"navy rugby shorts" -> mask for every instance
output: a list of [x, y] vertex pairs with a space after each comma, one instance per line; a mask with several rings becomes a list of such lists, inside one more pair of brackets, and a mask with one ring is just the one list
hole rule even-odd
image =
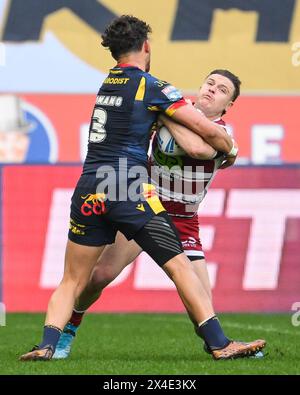
[[[79, 180], [72, 196], [69, 230], [68, 236], [70, 240], [78, 244], [90, 246], [99, 246], [114, 243], [117, 231], [122, 232], [128, 240], [132, 239], [137, 233], [154, 216], [165, 210], [155, 192], [155, 187], [151, 184], [150, 179], [146, 180], [137, 188], [137, 200], [116, 200], [110, 199], [106, 192], [99, 190], [98, 181], [95, 176], [89, 175], [82, 175]], [[127, 187], [130, 187], [130, 179]]]

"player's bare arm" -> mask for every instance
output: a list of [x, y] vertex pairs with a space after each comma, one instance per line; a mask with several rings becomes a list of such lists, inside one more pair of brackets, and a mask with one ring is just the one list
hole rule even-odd
[[216, 155], [217, 151], [203, 140], [201, 136], [195, 133], [184, 126], [178, 123], [173, 121], [170, 117], [164, 115], [160, 115], [159, 119], [168, 129], [175, 139], [178, 145], [191, 157], [195, 159], [212, 159]]
[[179, 107], [176, 111], [171, 118], [183, 125], [190, 129], [200, 136], [212, 147], [216, 150], [223, 152], [228, 155], [232, 157], [233, 149], [233, 143], [231, 138], [224, 129], [223, 127], [209, 120], [202, 114], [190, 105]]

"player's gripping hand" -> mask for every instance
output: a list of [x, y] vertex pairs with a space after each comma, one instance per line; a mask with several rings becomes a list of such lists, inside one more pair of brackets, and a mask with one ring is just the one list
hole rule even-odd
[[220, 169], [225, 169], [233, 165], [234, 164], [237, 157], [225, 157], [225, 158], [222, 164], [219, 168]]
[[221, 169], [225, 169], [233, 165], [235, 162], [238, 155], [238, 147], [235, 141], [232, 138], [233, 146], [231, 150], [225, 157], [223, 162], [219, 168]]

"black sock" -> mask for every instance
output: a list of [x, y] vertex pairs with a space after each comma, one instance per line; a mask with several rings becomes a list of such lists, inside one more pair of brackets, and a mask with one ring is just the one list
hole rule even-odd
[[47, 326], [44, 326], [43, 340], [42, 341], [39, 345], [39, 348], [43, 348], [48, 345], [50, 345], [55, 349], [59, 339], [62, 332], [60, 329], [54, 326], [50, 325], [45, 325]]
[[227, 346], [231, 342], [225, 335], [222, 329], [218, 319], [216, 315], [205, 322], [200, 326], [199, 326], [197, 330], [197, 334], [203, 339], [208, 347], [212, 350], [221, 349]]

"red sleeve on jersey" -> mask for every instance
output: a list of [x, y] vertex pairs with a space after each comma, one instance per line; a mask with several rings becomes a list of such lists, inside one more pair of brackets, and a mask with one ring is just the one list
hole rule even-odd
[[182, 107], [183, 106], [189, 104], [185, 101], [184, 97], [176, 102], [170, 105], [165, 111], [168, 116], [172, 116], [178, 108]]

